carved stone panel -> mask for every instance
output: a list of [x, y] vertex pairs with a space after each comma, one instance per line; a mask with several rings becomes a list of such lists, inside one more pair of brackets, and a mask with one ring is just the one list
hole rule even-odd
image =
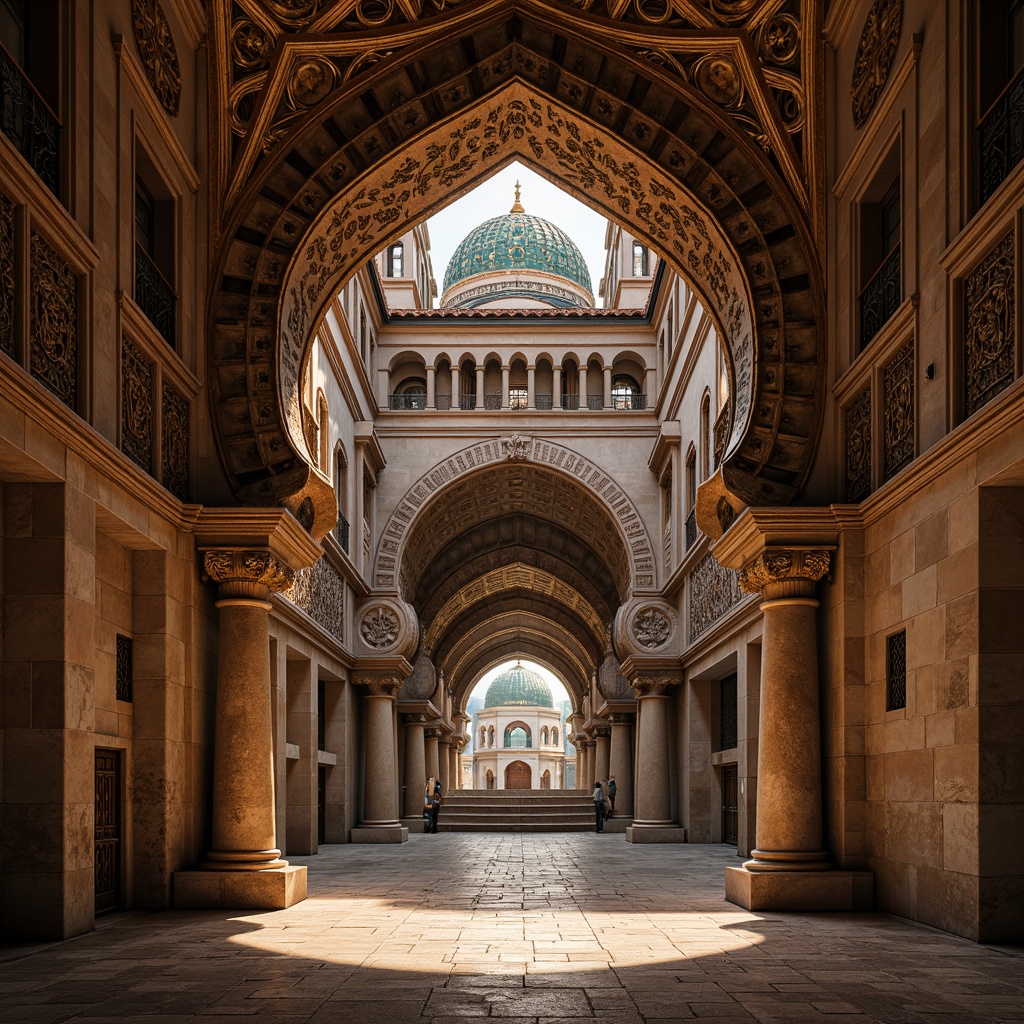
[[291, 591], [288, 595], [294, 604], [305, 612], [337, 640], [341, 645], [344, 641], [345, 589], [344, 579], [326, 558], [322, 558], [311, 567], [296, 571]]
[[965, 414], [970, 416], [1012, 383], [1015, 376], [1016, 358], [1014, 261], [1014, 236], [1011, 231], [989, 254], [967, 278], [965, 284], [965, 350], [964, 354]]
[[859, 502], [869, 495], [872, 489], [871, 431], [871, 389], [869, 384], [845, 409], [845, 454], [846, 478], [845, 497], [847, 502]]
[[161, 447], [162, 481], [167, 490], [183, 501], [188, 501], [189, 479], [189, 402], [177, 390], [165, 382], [162, 391], [162, 443]]
[[0, 193], [0, 350], [13, 357], [15, 353], [14, 340], [15, 257], [15, 230], [14, 217], [15, 207], [4, 195]]
[[695, 567], [690, 576], [689, 627], [689, 640], [692, 644], [742, 599], [738, 571], [720, 566], [712, 554], [708, 553]]
[[914, 342], [911, 338], [883, 369], [884, 431], [884, 478], [888, 480], [913, 460], [915, 452]]
[[182, 82], [176, 50], [170, 26], [159, 0], [132, 0], [132, 20], [134, 35], [147, 76], [160, 102], [169, 115], [176, 116], [179, 111]]
[[902, 18], [902, 0], [874, 0], [866, 21], [858, 47], [853, 72], [851, 90], [853, 120], [857, 128], [862, 127], [874, 109], [888, 78], [893, 62], [899, 38]]
[[78, 378], [78, 278], [74, 271], [40, 234], [32, 232], [30, 246], [30, 368], [33, 376], [72, 410], [77, 408]]
[[123, 337], [121, 360], [121, 450], [147, 473], [152, 473], [153, 416], [153, 367], [129, 338]]

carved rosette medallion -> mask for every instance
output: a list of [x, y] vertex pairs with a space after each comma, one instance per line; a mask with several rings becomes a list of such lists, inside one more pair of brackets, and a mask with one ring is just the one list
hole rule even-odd
[[181, 74], [171, 29], [159, 0], [132, 0], [132, 22], [135, 39], [148, 78], [161, 104], [170, 116], [178, 116], [182, 86]]
[[533, 441], [532, 437], [525, 437], [518, 435], [514, 435], [501, 441], [503, 457], [507, 461], [526, 461], [530, 459], [532, 451]]
[[655, 608], [645, 608], [637, 612], [632, 621], [632, 631], [638, 645], [647, 650], [656, 650], [664, 647], [668, 641], [671, 631], [670, 622], [664, 614]]
[[853, 120], [857, 128], [862, 127], [874, 109], [888, 78], [893, 62], [899, 38], [902, 18], [902, 0], [874, 0], [866, 21], [855, 58], [851, 90]]
[[263, 550], [227, 549], [215, 549], [204, 552], [204, 571], [206, 576], [219, 584], [221, 597], [249, 597], [255, 599], [265, 599], [269, 592], [284, 590], [292, 584], [293, 571], [281, 562], [272, 552]]
[[376, 650], [384, 650], [395, 645], [399, 638], [400, 626], [399, 620], [393, 611], [386, 607], [375, 607], [366, 612], [360, 623], [360, 632], [364, 642], [369, 647]]
[[968, 417], [986, 404], [1013, 382], [1016, 368], [1015, 285], [1014, 236], [1012, 232], [1003, 238], [967, 278], [965, 284], [965, 412]]
[[762, 593], [767, 597], [783, 595], [779, 593], [769, 593], [769, 589], [775, 590], [792, 591], [792, 596], [805, 596], [813, 593], [814, 584], [828, 574], [831, 560], [830, 551], [825, 549], [770, 549], [766, 550], [741, 570], [739, 581], [741, 590], [747, 593]]

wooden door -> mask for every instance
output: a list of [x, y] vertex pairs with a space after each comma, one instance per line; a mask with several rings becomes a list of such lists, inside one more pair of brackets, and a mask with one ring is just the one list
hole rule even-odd
[[97, 749], [95, 753], [95, 829], [94, 836], [95, 914], [118, 908], [121, 902], [120, 881], [121, 840], [120, 775], [120, 756], [117, 751]]
[[724, 766], [722, 777], [722, 842], [737, 846], [738, 840], [738, 769], [736, 764]]
[[505, 770], [505, 789], [532, 789], [532, 774], [530, 766], [524, 762], [517, 760], [508, 764]]

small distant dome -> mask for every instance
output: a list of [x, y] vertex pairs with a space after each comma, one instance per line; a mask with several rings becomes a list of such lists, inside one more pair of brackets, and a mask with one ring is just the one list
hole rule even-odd
[[552, 693], [546, 681], [536, 672], [518, 665], [502, 673], [493, 680], [488, 689], [485, 700], [485, 708], [528, 706], [550, 708], [554, 707]]
[[446, 269], [441, 306], [469, 308], [493, 305], [540, 305], [561, 308], [593, 308], [591, 280], [585, 259], [577, 246], [563, 230], [542, 218], [527, 214], [520, 200], [519, 185], [517, 181], [515, 201], [509, 213], [489, 219], [471, 231], [456, 249]]

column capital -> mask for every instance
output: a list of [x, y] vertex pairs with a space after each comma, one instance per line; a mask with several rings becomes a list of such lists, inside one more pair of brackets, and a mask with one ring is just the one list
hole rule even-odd
[[[370, 696], [385, 696], [397, 701], [397, 696], [408, 673], [401, 670], [400, 665], [371, 668], [356, 668], [351, 675], [351, 679], [354, 685], [366, 687]], [[404, 666], [409, 667], [407, 661]]]
[[621, 670], [638, 700], [651, 696], [662, 696], [672, 687], [683, 683], [683, 671], [677, 659], [672, 657], [649, 658], [629, 657], [622, 663]]
[[417, 713], [402, 713], [401, 718], [404, 725], [423, 725], [427, 720], [426, 715]]
[[636, 718], [635, 713], [628, 713], [612, 712], [608, 717], [608, 721], [612, 726], [619, 725], [630, 725], [634, 723]]
[[294, 573], [291, 567], [283, 563], [269, 550], [237, 548], [207, 549], [203, 553], [203, 567], [205, 577], [219, 584], [219, 596], [226, 598], [234, 597], [266, 600], [270, 593], [285, 590], [291, 585]]
[[610, 724], [598, 724], [593, 727], [595, 738], [609, 737], [611, 731]]
[[831, 548], [805, 547], [793, 545], [785, 547], [770, 547], [765, 549], [741, 569], [739, 582], [742, 590], [747, 593], [759, 593], [768, 599], [780, 597], [813, 597], [816, 583], [828, 574], [831, 561]]
[[440, 726], [435, 723], [431, 725], [428, 725], [425, 729], [425, 736], [430, 739], [436, 739], [440, 741], [440, 739], [442, 732]]

